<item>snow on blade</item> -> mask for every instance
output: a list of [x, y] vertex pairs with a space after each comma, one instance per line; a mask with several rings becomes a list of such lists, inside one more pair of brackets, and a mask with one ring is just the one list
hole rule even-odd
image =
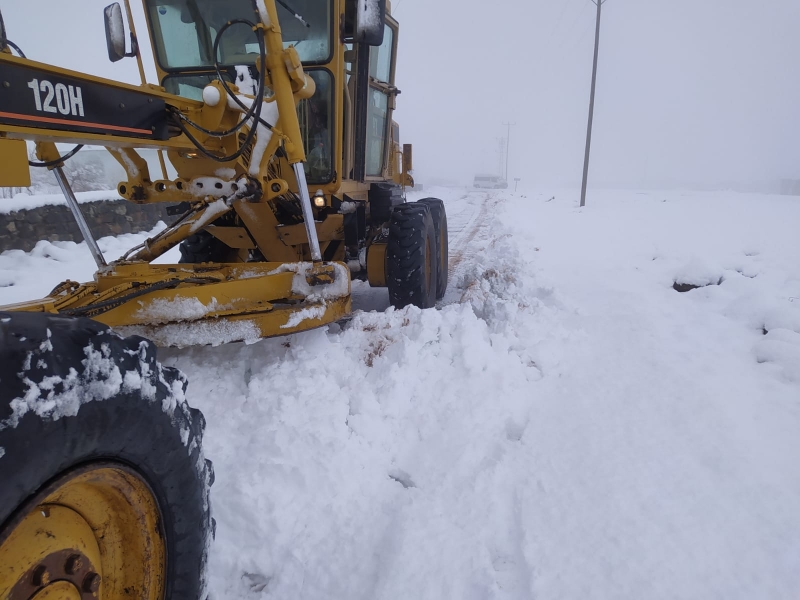
[[324, 305], [322, 306], [315, 306], [307, 307], [291, 313], [286, 324], [279, 326], [283, 329], [294, 328], [306, 320], [320, 319], [325, 315], [326, 309]]
[[307, 280], [308, 275], [313, 272], [315, 265], [309, 262], [287, 263], [268, 273], [269, 275], [287, 272], [295, 273], [292, 283], [292, 293], [304, 296], [310, 302], [316, 302], [331, 299], [341, 298], [347, 295], [349, 290], [349, 272], [347, 268], [337, 263], [330, 263], [325, 266], [332, 266], [335, 272], [333, 283], [311, 286]]
[[126, 336], [138, 335], [149, 339], [159, 346], [181, 348], [191, 346], [217, 346], [233, 342], [243, 341], [247, 343], [253, 343], [261, 339], [261, 331], [252, 321], [244, 320], [229, 320], [225, 318], [219, 318], [200, 321], [181, 323], [169, 323], [153, 327], [145, 326], [127, 326], [114, 328], [121, 334]]
[[177, 297], [173, 299], [159, 298], [148, 301], [146, 305], [137, 311], [135, 317], [145, 319], [153, 324], [180, 321], [191, 321], [205, 317], [210, 313], [227, 310], [232, 307], [228, 305], [220, 305], [214, 297], [209, 304], [203, 304], [198, 298], [187, 298]]

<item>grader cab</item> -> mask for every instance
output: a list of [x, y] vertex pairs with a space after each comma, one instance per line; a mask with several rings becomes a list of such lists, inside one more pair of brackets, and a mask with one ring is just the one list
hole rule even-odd
[[[399, 29], [387, 0], [143, 0], [143, 12], [159, 82], [146, 82], [135, 21], [126, 0], [127, 28], [119, 3], [104, 9], [109, 59], [136, 58], [142, 80], [138, 86], [107, 80], [25, 58], [25, 40], [12, 41], [0, 18], [0, 186], [29, 186], [29, 168], [52, 169], [98, 267], [93, 282], [63, 281], [45, 298], [0, 308], [0, 598], [201, 598], [211, 525], [207, 496], [214, 474], [202, 451], [203, 417], [185, 402], [186, 379], [156, 361], [155, 345], [185, 345], [241, 341], [300, 332], [336, 321], [351, 312], [351, 278], [387, 287], [392, 305], [427, 308], [443, 297], [447, 283], [447, 222], [443, 203], [435, 198], [406, 203], [404, 189], [413, 183], [410, 145], [401, 146], [393, 113], [399, 91], [394, 83]], [[85, 145], [104, 146], [127, 173], [116, 192], [131, 203], [166, 203], [175, 219], [164, 230], [117, 258], [102, 255], [61, 167]], [[139, 153], [143, 149], [158, 150], [162, 169], [154, 173]], [[152, 262], [178, 246], [182, 258], [176, 265]], [[35, 144], [36, 160], [28, 160], [28, 143]], [[167, 164], [178, 174], [170, 179]]]

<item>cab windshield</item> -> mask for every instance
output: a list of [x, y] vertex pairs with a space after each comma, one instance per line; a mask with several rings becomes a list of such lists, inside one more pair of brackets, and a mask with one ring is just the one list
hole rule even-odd
[[[145, 0], [153, 35], [153, 44], [158, 62], [165, 71], [204, 70], [214, 66], [213, 47], [217, 33], [229, 20], [244, 19], [254, 22], [260, 21], [253, 0]], [[276, 3], [284, 46], [294, 45], [303, 63], [326, 63], [331, 53], [331, 3], [327, 0], [284, 0]], [[259, 53], [259, 47], [254, 33], [245, 24], [237, 24], [228, 29], [219, 41], [218, 61], [222, 66], [253, 65]]]

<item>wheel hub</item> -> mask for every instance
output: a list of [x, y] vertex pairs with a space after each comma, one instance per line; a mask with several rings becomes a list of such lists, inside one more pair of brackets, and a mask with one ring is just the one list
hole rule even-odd
[[69, 472], [44, 489], [15, 513], [14, 517], [0, 529], [0, 598], [11, 600], [72, 600], [137, 598], [153, 600], [164, 598], [165, 566], [165, 548], [159, 510], [152, 491], [137, 473], [123, 465], [111, 463], [98, 463]]
[[17, 582], [8, 595], [8, 600], [40, 600], [48, 598], [57, 598], [81, 600], [95, 597], [102, 579], [89, 557], [81, 552], [69, 549], [51, 553], [28, 570]]

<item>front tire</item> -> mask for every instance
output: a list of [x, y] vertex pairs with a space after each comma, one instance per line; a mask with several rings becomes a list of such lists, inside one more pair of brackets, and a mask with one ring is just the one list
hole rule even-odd
[[424, 204], [429, 207], [434, 223], [438, 253], [436, 299], [441, 301], [447, 289], [449, 272], [449, 239], [446, 212], [443, 200], [432, 198], [426, 198], [418, 201], [420, 204]]
[[436, 296], [438, 255], [434, 223], [430, 209], [426, 204], [406, 203], [395, 207], [391, 216], [386, 256], [387, 268], [387, 283], [390, 301], [397, 309], [412, 304], [423, 309], [435, 306]]
[[205, 596], [205, 569], [212, 528], [207, 498], [214, 471], [202, 452], [204, 417], [184, 401], [185, 379], [179, 371], [159, 365], [154, 344], [140, 337], [121, 338], [103, 325], [88, 319], [29, 313], [0, 313], [0, 538], [0, 598], [17, 593], [27, 598], [40, 593], [65, 598], [73, 588], [102, 599], [161, 598], [196, 600]]

